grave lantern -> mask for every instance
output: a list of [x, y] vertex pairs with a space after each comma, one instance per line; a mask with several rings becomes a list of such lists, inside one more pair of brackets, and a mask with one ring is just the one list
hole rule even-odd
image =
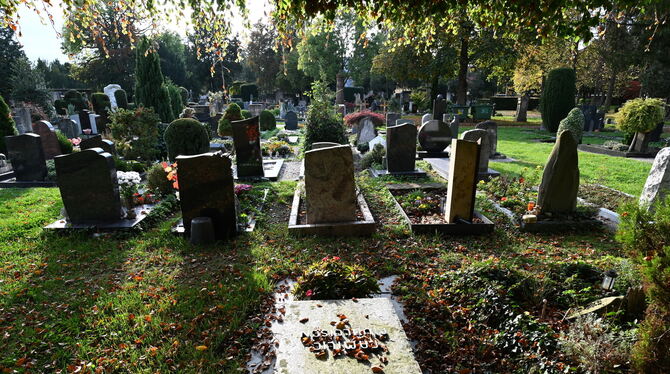
[[618, 275], [615, 270], [610, 270], [606, 272], [605, 271], [601, 287], [602, 287], [603, 290], [607, 291], [611, 291], [613, 288], [616, 279]]

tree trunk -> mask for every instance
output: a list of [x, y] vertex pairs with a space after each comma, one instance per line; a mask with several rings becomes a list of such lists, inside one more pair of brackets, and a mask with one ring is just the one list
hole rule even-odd
[[515, 120], [518, 122], [527, 122], [527, 112], [529, 104], [530, 97], [528, 92], [526, 92], [520, 96], [518, 100], [518, 102], [516, 116]]
[[430, 97], [430, 101], [435, 100], [438, 94], [439, 76], [436, 74], [432, 76], [431, 82]]
[[616, 80], [616, 73], [613, 72], [610, 78], [608, 83], [608, 87], [605, 100], [603, 104], [604, 108], [605, 108], [605, 112], [609, 111], [609, 108], [611, 104], [614, 88]]
[[467, 35], [468, 32], [464, 29], [462, 29], [460, 52], [459, 61], [458, 80], [457, 93], [456, 91], [458, 105], [466, 105], [467, 97], [467, 77], [469, 61], [468, 51], [469, 45], [469, 35]]
[[338, 104], [344, 104], [345, 100], [344, 95], [345, 75], [342, 73], [338, 73], [336, 76], [336, 99], [335, 103]]

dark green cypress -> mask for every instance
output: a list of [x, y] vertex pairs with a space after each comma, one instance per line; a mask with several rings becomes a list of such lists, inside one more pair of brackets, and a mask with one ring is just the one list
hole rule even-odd
[[151, 49], [150, 42], [146, 37], [142, 37], [138, 43], [136, 50], [136, 74], [135, 97], [135, 104], [153, 108], [160, 118], [162, 122], [169, 123], [174, 119], [174, 114], [171, 107], [170, 100], [170, 96], [167, 88], [164, 83], [164, 78], [161, 71], [159, 55], [155, 50]]
[[550, 71], [546, 79], [543, 90], [540, 103], [540, 110], [544, 128], [551, 132], [556, 132], [560, 123], [575, 106], [576, 84], [576, 78], [574, 69], [569, 68], [558, 68]]
[[4, 99], [0, 95], [0, 153], [7, 154], [4, 137], [9, 136], [18, 135], [18, 131], [16, 127], [15, 123], [11, 115], [9, 106], [6, 103]]

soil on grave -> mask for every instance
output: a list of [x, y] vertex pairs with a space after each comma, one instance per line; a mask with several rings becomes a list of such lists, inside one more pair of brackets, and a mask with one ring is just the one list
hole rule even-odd
[[[301, 198], [300, 201], [298, 217], [297, 222], [298, 225], [305, 225], [307, 224], [306, 217], [307, 213], [306, 212], [306, 203], [304, 198]], [[365, 221], [364, 215], [363, 214], [360, 209], [357, 202], [356, 207], [356, 220], [357, 222], [361, 222]]]
[[289, 220], [291, 207], [290, 205], [274, 201], [276, 202], [268, 202], [265, 218], [266, 222], [270, 224], [286, 224]]
[[615, 212], [623, 204], [635, 199], [627, 195], [620, 191], [595, 184], [585, 184], [579, 186], [579, 196], [583, 199], [588, 202]]
[[[412, 192], [411, 190], [405, 191], [391, 190], [391, 193], [398, 202], [405, 213], [409, 217], [411, 224], [448, 224], [444, 216], [443, 201], [447, 195], [447, 189], [439, 189], [437, 190], [424, 191], [425, 198], [421, 200], [421, 204], [425, 204], [429, 207], [421, 209], [411, 208], [407, 209], [401, 202], [403, 197], [404, 196]], [[470, 223], [479, 224], [484, 223], [480, 218], [474, 217]]]

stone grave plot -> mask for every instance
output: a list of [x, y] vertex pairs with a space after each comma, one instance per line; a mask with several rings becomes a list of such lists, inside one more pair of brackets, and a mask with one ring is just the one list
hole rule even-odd
[[141, 223], [149, 214], [155, 204], [143, 204], [132, 206], [132, 212], [122, 207], [115, 165], [112, 155], [97, 147], [66, 155], [57, 156], [54, 160], [58, 179], [58, 185], [63, 203], [65, 216], [44, 228], [50, 230], [88, 230], [92, 229], [105, 230], [130, 229]]
[[[180, 193], [180, 204], [183, 216], [171, 231], [177, 235], [189, 237], [192, 220], [198, 217], [209, 217], [212, 221], [215, 240], [224, 240], [230, 238], [240, 232], [250, 232], [254, 230], [256, 225], [256, 216], [254, 211], [261, 212], [267, 198], [268, 190], [263, 190], [262, 197], [257, 201], [250, 198], [247, 194], [253, 187], [249, 185], [233, 185], [232, 162], [224, 152], [214, 152], [189, 156], [178, 156], [176, 160], [179, 179]], [[254, 209], [244, 209], [239, 200], [246, 199], [253, 200], [248, 204], [255, 204]], [[240, 196], [238, 201], [236, 194]]]
[[596, 212], [581, 211], [577, 210], [577, 198], [579, 186], [579, 172], [577, 143], [570, 131], [566, 130], [561, 133], [556, 142], [545, 166], [541, 182], [538, 191], [538, 198], [536, 206], [521, 218], [521, 230], [531, 232], [557, 232], [598, 229], [602, 226], [602, 222], [596, 218]]
[[27, 133], [15, 136], [9, 136], [5, 137], [5, 142], [7, 149], [6, 157], [11, 165], [12, 170], [4, 173], [0, 179], [0, 188], [19, 188], [42, 187], [56, 187], [56, 182], [48, 179], [48, 171], [42, 143], [39, 135], [31, 133]]
[[330, 146], [325, 144], [323, 148], [314, 149], [305, 153], [304, 185], [299, 184], [295, 192], [289, 222], [289, 233], [296, 235], [353, 236], [371, 235], [375, 230], [376, 225], [371, 212], [362, 194], [355, 187], [353, 157], [350, 145], [338, 145]]
[[635, 158], [654, 158], [658, 151], [658, 149], [648, 148], [646, 152], [624, 150], [614, 149], [609, 148], [603, 145], [587, 144], [579, 144], [577, 148], [581, 151], [612, 156], [616, 157]]
[[262, 156], [259, 117], [257, 116], [244, 120], [231, 122], [232, 127], [236, 161], [235, 178], [239, 180], [250, 179], [250, 180], [266, 178], [275, 181], [278, 179], [284, 160], [280, 159], [264, 160]]
[[386, 165], [388, 167], [384, 170], [378, 170], [370, 169], [370, 174], [374, 177], [388, 175], [410, 177], [426, 177], [427, 175], [425, 171], [416, 168], [416, 147], [417, 129], [412, 122], [387, 127], [386, 142]]
[[[494, 177], [500, 176], [499, 172], [493, 169], [489, 168], [490, 143], [487, 131], [480, 129], [472, 129], [462, 133], [461, 138], [462, 139], [480, 144], [479, 164], [478, 168], [477, 177], [478, 181], [482, 180], [487, 181]], [[450, 158], [430, 158], [425, 160], [430, 163], [434, 170], [441, 176], [446, 179], [449, 179], [449, 174], [451, 162]]]

